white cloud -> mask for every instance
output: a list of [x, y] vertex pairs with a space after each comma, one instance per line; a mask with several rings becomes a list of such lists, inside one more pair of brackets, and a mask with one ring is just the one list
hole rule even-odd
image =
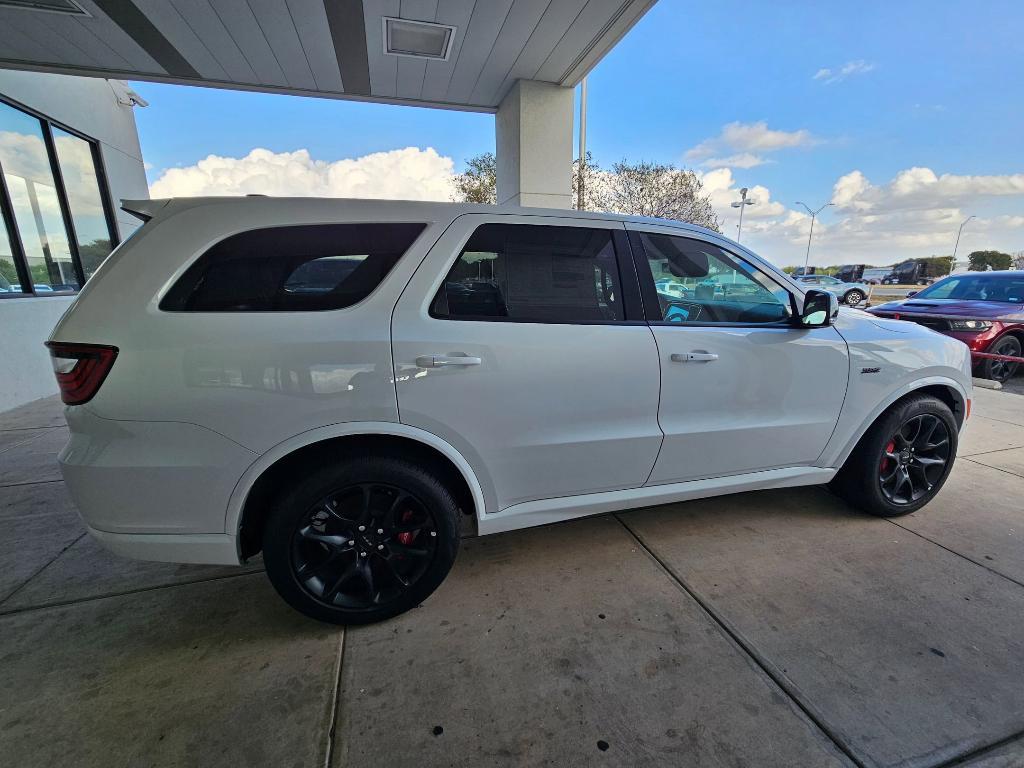
[[[889, 182], [875, 186], [859, 169], [842, 176], [835, 182], [831, 200], [835, 207], [827, 208], [815, 222], [811, 255], [811, 264], [867, 263], [885, 266], [909, 258], [951, 253], [959, 224], [973, 212], [978, 216], [964, 230], [959, 253], [965, 255], [973, 250], [992, 248], [1012, 253], [1024, 249], [1024, 214], [985, 213], [993, 198], [1019, 198], [1024, 205], [1024, 174], [981, 176], [940, 175], [928, 168], [908, 168], [897, 173]], [[756, 185], [747, 194], [758, 203], [744, 209], [743, 243], [779, 266], [802, 264], [810, 228], [810, 216], [772, 200], [769, 189]], [[703, 180], [727, 236], [735, 237], [739, 211], [729, 205], [739, 198], [738, 184], [727, 167], [703, 173]]]
[[765, 120], [752, 123], [733, 122], [724, 126], [719, 135], [705, 140], [686, 152], [685, 159], [709, 168], [720, 167], [750, 168], [768, 162], [762, 155], [788, 148], [812, 145], [818, 141], [808, 130], [785, 131], [769, 129]]
[[259, 147], [240, 159], [211, 155], [191, 166], [165, 170], [149, 189], [154, 198], [184, 196], [264, 194], [275, 196], [298, 196], [430, 200], [449, 200], [454, 164], [451, 158], [439, 155], [433, 148], [408, 147], [330, 162], [313, 159], [306, 149], [276, 153]]
[[834, 186], [832, 201], [840, 209], [861, 213], [901, 210], [919, 210], [960, 205], [970, 200], [989, 197], [1024, 196], [1024, 173], [1001, 175], [963, 175], [949, 174], [937, 175], [931, 168], [913, 167], [901, 171], [887, 184], [875, 186], [859, 171], [854, 171], [840, 178]]
[[826, 84], [830, 84], [840, 82], [851, 76], [868, 73], [875, 69], [875, 64], [864, 60], [854, 60], [846, 63], [837, 69], [826, 67], [821, 68], [813, 75], [812, 79], [818, 81], [822, 81]]

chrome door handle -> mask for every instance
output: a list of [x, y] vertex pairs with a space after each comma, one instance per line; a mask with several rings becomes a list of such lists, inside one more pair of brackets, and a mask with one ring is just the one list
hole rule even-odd
[[674, 362], [711, 362], [719, 359], [718, 355], [714, 353], [709, 353], [701, 351], [695, 351], [688, 353], [677, 353], [671, 354], [670, 359]]
[[442, 356], [434, 355], [432, 356], [421, 356], [416, 358], [416, 366], [424, 368], [433, 368], [451, 366], [472, 366], [479, 365], [483, 362], [480, 357], [457, 356]]

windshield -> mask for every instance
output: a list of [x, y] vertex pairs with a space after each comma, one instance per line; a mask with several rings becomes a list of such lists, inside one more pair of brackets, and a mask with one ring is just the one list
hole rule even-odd
[[919, 292], [914, 298], [967, 300], [1015, 303], [1024, 303], [1024, 274], [1005, 274], [977, 273], [951, 276]]

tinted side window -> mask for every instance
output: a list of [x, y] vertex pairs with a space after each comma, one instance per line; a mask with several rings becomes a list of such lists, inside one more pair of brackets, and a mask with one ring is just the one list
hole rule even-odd
[[710, 243], [694, 239], [642, 232], [640, 237], [653, 278], [660, 319], [665, 322], [706, 325], [720, 323], [762, 324], [786, 321], [791, 314], [789, 293], [749, 263]]
[[307, 311], [338, 309], [358, 303], [376, 288], [426, 226], [422, 224], [399, 223], [395, 224], [358, 224], [308, 225], [259, 229], [236, 234], [216, 244], [192, 265], [162, 300], [160, 308], [166, 311], [218, 312]]
[[473, 233], [447, 277], [433, 304], [432, 315], [452, 319], [469, 319], [567, 323], [620, 321], [624, 319], [615, 251], [610, 230], [537, 225], [485, 224]]

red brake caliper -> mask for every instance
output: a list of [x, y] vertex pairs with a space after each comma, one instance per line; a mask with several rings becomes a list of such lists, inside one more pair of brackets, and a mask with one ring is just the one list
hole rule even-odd
[[[888, 468], [888, 464], [890, 460], [887, 455], [883, 455], [880, 465], [880, 472], [885, 473]], [[885, 448], [885, 453], [888, 454], [893, 452], [895, 448], [895, 441], [891, 439]]]
[[[412, 532], [403, 532], [398, 534], [397, 538], [399, 543], [405, 546], [410, 545], [414, 540], [418, 531], [414, 531]], [[412, 519], [413, 515], [412, 510], [406, 510], [403, 514], [401, 520], [402, 524], [408, 522]]]

